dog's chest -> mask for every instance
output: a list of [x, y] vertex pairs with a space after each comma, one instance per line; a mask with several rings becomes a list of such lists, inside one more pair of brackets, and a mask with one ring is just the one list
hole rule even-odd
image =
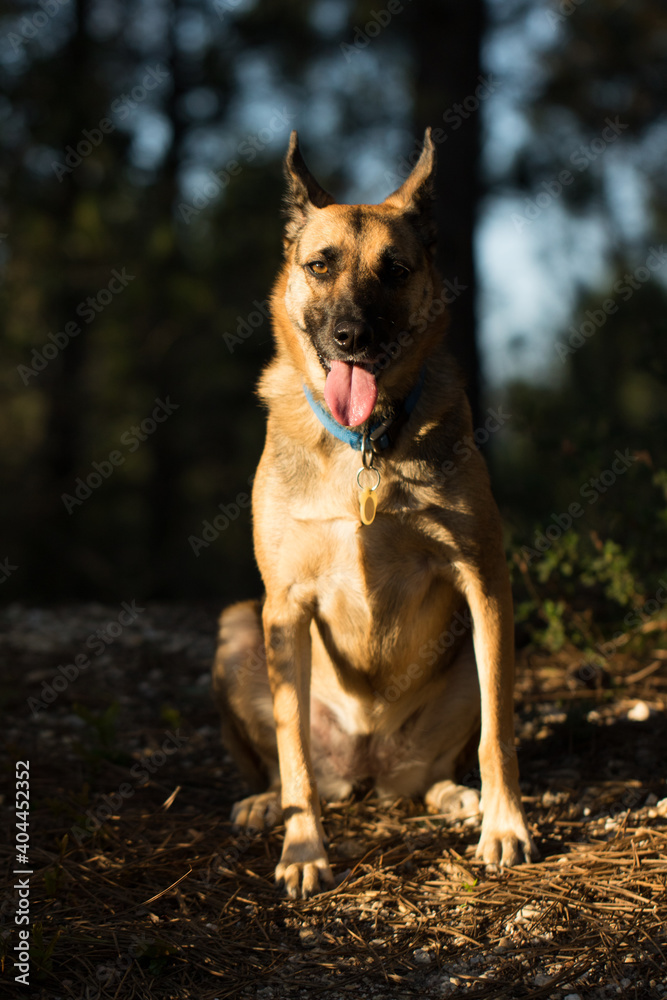
[[459, 599], [454, 593], [448, 560], [433, 542], [413, 527], [407, 519], [379, 514], [374, 523], [368, 527], [339, 521], [323, 532], [320, 551], [329, 553], [325, 570], [315, 582], [318, 627], [327, 650], [339, 668], [347, 664], [366, 673], [373, 673], [387, 665], [397, 666], [409, 662], [416, 649], [432, 636], [438, 635]]

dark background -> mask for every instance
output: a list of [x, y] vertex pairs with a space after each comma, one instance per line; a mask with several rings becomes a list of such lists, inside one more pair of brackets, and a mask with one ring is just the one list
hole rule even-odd
[[[262, 447], [264, 418], [252, 390], [271, 349], [270, 324], [260, 316], [281, 256], [281, 164], [291, 128], [298, 128], [306, 159], [323, 184], [343, 200], [380, 201], [398, 185], [428, 123], [438, 129], [440, 261], [443, 276], [462, 291], [452, 307], [451, 341], [466, 370], [479, 427], [489, 407], [504, 406], [510, 418], [485, 448], [506, 523], [521, 617], [538, 611], [546, 628], [577, 630], [584, 610], [603, 600], [610, 620], [649, 600], [667, 563], [665, 436], [667, 421], [667, 266], [661, 265], [626, 298], [613, 284], [644, 265], [665, 230], [667, 12], [659, 0], [564, 2], [336, 2], [45, 0], [42, 4], [2, 3], [0, 131], [2, 310], [0, 560], [4, 559], [0, 593], [5, 600], [231, 599], [255, 593], [260, 586], [252, 556], [250, 518], [243, 499]], [[538, 558], [534, 541], [613, 461], [616, 449], [636, 456], [630, 467]], [[610, 298], [617, 308], [562, 361], [556, 349]], [[139, 441], [133, 429], [151, 415], [160, 399], [179, 407]], [[110, 472], [80, 503], [63, 503], [94, 470], [94, 461]], [[230, 525], [206, 546], [192, 546], [223, 505]], [[107, 291], [114, 269], [133, 278], [113, 294]], [[71, 322], [82, 332], [67, 338]]]

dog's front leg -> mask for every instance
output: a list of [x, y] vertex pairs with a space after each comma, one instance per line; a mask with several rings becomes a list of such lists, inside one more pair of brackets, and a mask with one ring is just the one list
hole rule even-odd
[[481, 729], [479, 756], [482, 785], [481, 809], [483, 814], [481, 838], [477, 850], [477, 856], [487, 863], [513, 865], [537, 857], [537, 852], [531, 838], [521, 801], [517, 756], [514, 744], [514, 714], [513, 710], [514, 662], [513, 610], [510, 583], [503, 554], [499, 553], [492, 566], [486, 566], [483, 573], [469, 567], [462, 570], [466, 593], [473, 621], [473, 638], [481, 695]]
[[285, 838], [281, 859], [276, 870], [276, 880], [283, 883], [291, 898], [306, 897], [318, 891], [320, 881], [332, 884], [333, 878], [324, 847], [318, 793], [310, 758], [310, 687], [311, 659], [310, 614], [304, 614], [303, 610], [286, 612], [286, 602], [266, 600], [263, 613], [263, 620], [268, 670], [272, 692], [282, 790], [282, 806], [285, 824]]

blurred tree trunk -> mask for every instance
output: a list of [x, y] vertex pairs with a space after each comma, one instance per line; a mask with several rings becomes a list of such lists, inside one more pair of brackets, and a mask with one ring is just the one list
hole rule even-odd
[[[52, 244], [59, 248], [58, 277], [48, 305], [50, 328], [53, 332], [62, 331], [67, 323], [74, 321], [81, 327], [81, 333], [72, 339], [45, 372], [41, 382], [47, 396], [43, 445], [36, 477], [26, 501], [34, 529], [32, 535], [30, 572], [42, 573], [45, 565], [57, 568], [59, 587], [62, 593], [70, 593], [77, 588], [80, 573], [90, 569], [86, 546], [82, 546], [75, 517], [66, 516], [61, 497], [63, 493], [72, 494], [83, 462], [84, 441], [88, 433], [81, 415], [87, 412], [84, 367], [88, 345], [88, 332], [77, 316], [76, 309], [84, 297], [91, 262], [75, 250], [76, 211], [80, 193], [80, 176], [75, 168], [61, 179], [62, 189], [55, 205], [57, 235]], [[77, 0], [75, 10], [75, 29], [55, 65], [49, 67], [58, 81], [58, 104], [68, 108], [68, 131], [62, 146], [76, 145], [81, 138], [81, 130], [94, 120], [95, 91], [87, 82], [92, 75], [92, 48], [85, 32], [90, 0]], [[64, 153], [57, 158], [62, 163]]]
[[[152, 455], [151, 472], [147, 487], [147, 530], [150, 590], [159, 598], [178, 592], [183, 583], [170, 555], [172, 548], [170, 536], [182, 521], [182, 493], [179, 483], [182, 458], [175, 446], [178, 436], [170, 420], [146, 441]], [[153, 385], [156, 399], [169, 400], [179, 407], [189, 402], [180, 397], [177, 387], [181, 381], [175, 367], [173, 349], [176, 342], [189, 332], [179, 327], [181, 320], [173, 306], [172, 296], [179, 277], [189, 272], [172, 222], [172, 236], [167, 253], [154, 259], [147, 245], [143, 258], [153, 272], [151, 298], [145, 335], [150, 346], [146, 356], [147, 366], [143, 374]], [[177, 36], [178, 16], [185, 8], [181, 3], [175, 3], [171, 19], [167, 65], [171, 80], [171, 88], [164, 105], [172, 130], [169, 148], [152, 197], [152, 210], [147, 221], [147, 243], [151, 240], [152, 233], [173, 218], [174, 207], [178, 200], [180, 163], [185, 124], [181, 103], [190, 83], [186, 58], [179, 50]]]
[[476, 322], [476, 279], [473, 241], [480, 193], [479, 168], [481, 124], [479, 107], [471, 111], [462, 106], [469, 97], [468, 108], [475, 107], [475, 91], [480, 87], [480, 48], [486, 25], [484, 0], [426, 0], [411, 9], [415, 67], [415, 127], [419, 135], [428, 124], [444, 134], [438, 143], [437, 216], [439, 230], [438, 263], [441, 273], [454, 300], [451, 304], [450, 345], [466, 376], [468, 393], [475, 422], [479, 420], [481, 387]]

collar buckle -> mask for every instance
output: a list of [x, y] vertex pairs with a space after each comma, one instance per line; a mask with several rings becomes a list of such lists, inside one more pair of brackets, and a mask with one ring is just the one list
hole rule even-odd
[[368, 433], [364, 433], [362, 439], [361, 445], [362, 461], [363, 468], [369, 469], [373, 468], [373, 460], [375, 456], [375, 451], [372, 433], [369, 437]]

